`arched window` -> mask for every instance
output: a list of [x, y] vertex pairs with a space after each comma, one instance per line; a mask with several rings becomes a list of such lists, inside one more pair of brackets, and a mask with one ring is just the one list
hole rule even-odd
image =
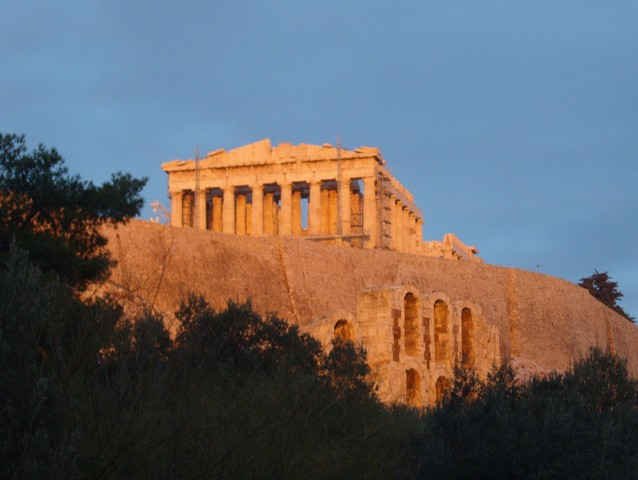
[[420, 377], [418, 373], [415, 369], [407, 369], [406, 372], [406, 404], [416, 407], [421, 406], [422, 403], [421, 398], [421, 381]]
[[419, 336], [418, 327], [418, 304], [417, 299], [413, 293], [407, 293], [404, 298], [404, 317], [405, 351], [407, 355], [413, 356], [417, 354]]
[[449, 379], [442, 376], [437, 379], [436, 384], [436, 399], [437, 403], [440, 403], [450, 391], [451, 387], [451, 383]]
[[352, 327], [348, 321], [344, 319], [340, 319], [335, 323], [334, 330], [334, 338], [339, 339], [343, 341], [353, 341], [353, 336]]
[[448, 336], [449, 336], [448, 313], [448, 305], [442, 300], [437, 300], [434, 305], [435, 348], [435, 360], [438, 362], [444, 362], [449, 360], [450, 352]]
[[474, 334], [473, 330], [474, 328], [472, 314], [471, 310], [468, 308], [463, 308], [461, 315], [461, 342], [462, 364], [463, 368], [467, 368], [470, 369], [474, 367], [473, 334]]

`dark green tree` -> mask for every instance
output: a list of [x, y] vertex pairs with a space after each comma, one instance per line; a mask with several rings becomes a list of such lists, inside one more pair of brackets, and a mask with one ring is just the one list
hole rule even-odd
[[589, 291], [591, 295], [629, 320], [633, 322], [634, 318], [624, 311], [618, 302], [623, 296], [622, 292], [618, 289], [618, 283], [612, 280], [608, 273], [595, 270], [591, 276], [580, 279], [579, 285]]
[[26, 253], [13, 248], [0, 262], [0, 478], [78, 478], [77, 462], [82, 441], [79, 425], [86, 425], [85, 421], [78, 422], [78, 416], [87, 403], [84, 388], [90, 388], [100, 350], [112, 344], [113, 331], [123, 311], [117, 305], [105, 298], [89, 302], [80, 301], [68, 285], [51, 275], [44, 275], [30, 263]]
[[361, 346], [357, 346], [350, 340], [345, 341], [338, 338], [332, 340], [332, 348], [327, 354], [323, 362], [323, 374], [341, 398], [349, 397], [362, 398], [371, 397], [374, 393], [374, 386], [368, 377], [370, 370], [366, 360], [367, 355], [365, 349]]
[[466, 372], [456, 382], [451, 394], [423, 417], [422, 432], [414, 437], [415, 478], [456, 478], [527, 479], [564, 478], [610, 479], [638, 479], [638, 383], [630, 378], [625, 360], [593, 348], [586, 357], [578, 361], [566, 372], [531, 378], [524, 382], [516, 381], [512, 368], [506, 365], [494, 371], [483, 381]]
[[264, 319], [253, 310], [250, 303], [239, 304], [230, 301], [226, 310], [216, 313], [203, 297], [191, 294], [180, 306], [175, 315], [180, 322], [180, 328], [176, 337], [177, 351], [185, 363], [208, 368], [231, 367], [241, 371], [271, 373], [278, 371], [315, 375], [319, 367], [322, 354], [321, 344], [311, 336], [300, 332], [297, 326], [288, 323], [274, 316]]
[[80, 290], [92, 281], [103, 279], [113, 263], [106, 249], [106, 239], [100, 232], [100, 226], [125, 222], [138, 214], [143, 204], [140, 193], [146, 183], [146, 178], [137, 179], [126, 173], [114, 173], [110, 180], [98, 186], [75, 175], [70, 175], [62, 157], [55, 149], [41, 145], [29, 152], [24, 135], [0, 134], [0, 250], [5, 256], [12, 242], [29, 253], [31, 261], [45, 272], [55, 271], [65, 282]]

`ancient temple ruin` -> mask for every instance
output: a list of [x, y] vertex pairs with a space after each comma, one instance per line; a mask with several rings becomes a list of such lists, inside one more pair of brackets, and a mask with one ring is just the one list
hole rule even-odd
[[[172, 227], [142, 221], [108, 230], [109, 246], [117, 263], [107, 287], [131, 311], [148, 312], [149, 305], [164, 313], [168, 328], [174, 332], [178, 325], [171, 316], [187, 292], [195, 288], [220, 312], [229, 301], [249, 301], [260, 315], [275, 314], [316, 338], [328, 352], [334, 339], [348, 340], [365, 347], [378, 397], [388, 403], [400, 402], [419, 407], [439, 402], [452, 385], [456, 366], [474, 369], [482, 379], [496, 366], [509, 362], [523, 376], [567, 369], [594, 345], [628, 357], [632, 375], [638, 375], [638, 329], [577, 285], [546, 275], [472, 261], [447, 261], [443, 259], [478, 260], [476, 249], [447, 233], [442, 241], [422, 241], [423, 216], [410, 193], [391, 175], [379, 149], [366, 147], [348, 150], [328, 145], [272, 145], [268, 139], [228, 151], [216, 150], [200, 159], [171, 161], [162, 166], [168, 175]], [[332, 244], [356, 247], [335, 249]]]
[[477, 259], [477, 248], [466, 245], [453, 234], [447, 234], [442, 241], [422, 241], [423, 215], [414, 202], [413, 196], [389, 171], [379, 148], [361, 147], [351, 150], [330, 145], [282, 144], [273, 147], [267, 139], [230, 150], [221, 149], [210, 152], [203, 159], [175, 160], [161, 165], [167, 174], [171, 201], [171, 224], [230, 234], [258, 236], [269, 235], [294, 236], [322, 242], [349, 244], [356, 247], [388, 249], [401, 252], [459, 259]]

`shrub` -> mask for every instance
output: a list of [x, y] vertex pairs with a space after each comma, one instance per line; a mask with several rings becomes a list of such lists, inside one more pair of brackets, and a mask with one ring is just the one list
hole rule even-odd
[[[568, 372], [533, 379], [524, 384], [517, 383], [508, 365], [494, 371], [484, 383], [461, 378], [450, 396], [439, 406], [429, 411], [424, 417], [422, 432], [415, 438], [413, 449], [418, 478], [638, 478], [638, 388], [628, 375], [625, 362], [613, 355], [594, 349]], [[472, 393], [455, 395], [455, 391]]]

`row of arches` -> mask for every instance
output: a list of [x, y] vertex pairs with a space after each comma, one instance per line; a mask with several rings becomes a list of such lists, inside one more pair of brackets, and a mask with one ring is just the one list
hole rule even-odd
[[[394, 316], [393, 335], [393, 361], [400, 361], [401, 347], [400, 338], [404, 336], [403, 349], [406, 355], [413, 357], [419, 355], [419, 343], [422, 336], [424, 345], [424, 359], [429, 363], [431, 355], [430, 350], [430, 331], [429, 318], [423, 317], [423, 335], [421, 336], [419, 325], [419, 304], [418, 299], [414, 293], [408, 291], [403, 298], [403, 330], [399, 324], [400, 314]], [[433, 305], [434, 329], [434, 361], [439, 363], [452, 362], [456, 353], [452, 344], [449, 308], [446, 302], [438, 298]], [[473, 368], [475, 363], [474, 342], [474, 322], [472, 310], [465, 306], [461, 311], [461, 323], [460, 356], [461, 366], [465, 368]], [[346, 341], [354, 339], [353, 325], [343, 317], [335, 323], [333, 329], [333, 337]]]
[[[403, 330], [399, 324], [400, 315], [395, 315], [393, 329], [393, 360], [400, 361], [401, 345], [400, 340], [403, 333], [403, 352], [410, 357], [418, 355], [421, 336], [419, 325], [419, 300], [413, 292], [407, 292], [403, 299]], [[439, 363], [452, 361], [455, 355], [455, 346], [453, 342], [450, 318], [450, 310], [446, 302], [438, 298], [433, 305], [434, 337], [434, 361]], [[474, 321], [472, 312], [470, 308], [466, 307], [461, 310], [461, 365], [465, 368], [474, 368]], [[429, 365], [431, 354], [429, 349], [430, 343], [430, 319], [423, 316], [422, 327], [422, 335], [424, 347], [424, 358]]]
[[[418, 407], [422, 406], [424, 402], [422, 396], [421, 378], [417, 370], [412, 368], [406, 370], [406, 403], [411, 406]], [[439, 376], [435, 384], [436, 403], [441, 402], [451, 389], [452, 385], [450, 379], [444, 376]]]
[[[466, 368], [475, 368], [475, 316], [474, 307], [466, 304], [457, 309], [452, 307], [445, 295], [430, 296], [429, 306], [414, 289], [408, 291], [404, 290], [390, 311], [392, 322], [392, 361], [401, 362], [404, 367], [397, 371], [398, 363], [390, 369], [395, 372], [405, 374], [394, 380], [401, 382], [397, 385], [393, 380], [392, 394], [401, 393], [407, 404], [419, 407], [434, 401], [440, 402], [450, 390], [452, 386], [452, 367], [457, 363]], [[332, 338], [353, 341], [357, 332], [350, 316], [346, 314], [336, 320], [332, 327]], [[378, 348], [387, 348], [388, 343], [382, 342]], [[385, 308], [391, 308], [387, 302]]]

